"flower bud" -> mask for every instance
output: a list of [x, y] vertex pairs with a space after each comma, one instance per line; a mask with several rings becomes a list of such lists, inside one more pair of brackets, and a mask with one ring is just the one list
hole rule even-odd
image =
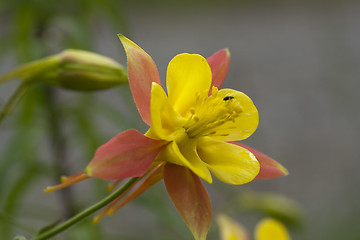
[[125, 68], [110, 58], [87, 51], [70, 49], [59, 54], [59, 60], [57, 68], [53, 69], [50, 71], [45, 71], [38, 76], [40, 80], [50, 84], [59, 86], [66, 89], [85, 91], [87, 91], [107, 89], [127, 82], [127, 76]]
[[11, 78], [22, 78], [28, 82], [44, 82], [48, 84], [58, 86], [67, 89], [81, 91], [90, 91], [107, 89], [127, 82], [128, 78], [124, 67], [115, 61], [107, 57], [88, 51], [70, 49], [62, 52], [62, 53], [22, 65], [5, 76], [0, 78], [0, 82], [4, 81]]

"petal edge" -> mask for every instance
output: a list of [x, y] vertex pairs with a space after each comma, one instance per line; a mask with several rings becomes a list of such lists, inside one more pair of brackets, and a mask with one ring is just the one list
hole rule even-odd
[[248, 150], [253, 153], [259, 162], [260, 164], [260, 171], [258, 175], [257, 175], [255, 179], [257, 180], [262, 179], [268, 179], [280, 177], [285, 176], [289, 174], [288, 170], [279, 163], [270, 157], [263, 153], [246, 145], [239, 143], [235, 142], [231, 142], [231, 143], [242, 147]]
[[151, 126], [150, 101], [152, 82], [156, 82], [161, 86], [159, 74], [156, 66], [154, 62], [150, 56], [146, 52], [133, 42], [124, 36], [122, 35], [118, 35], [122, 43], [126, 53], [127, 57], [127, 63], [129, 83], [133, 96], [135, 102], [139, 112], [144, 122]]

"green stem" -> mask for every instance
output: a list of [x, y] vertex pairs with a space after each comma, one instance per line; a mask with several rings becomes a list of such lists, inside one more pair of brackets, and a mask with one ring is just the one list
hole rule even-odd
[[75, 224], [79, 222], [93, 213], [102, 208], [114, 200], [124, 192], [130, 187], [131, 187], [138, 178], [136, 177], [129, 179], [124, 185], [115, 191], [99, 202], [88, 208], [71, 218], [61, 224], [42, 233], [41, 233], [33, 238], [32, 240], [44, 240], [56, 235], [62, 232]]
[[4, 117], [12, 112], [15, 107], [19, 102], [24, 95], [25, 95], [26, 91], [28, 88], [29, 87], [27, 82], [25, 81], [24, 80], [21, 84], [12, 95], [3, 108], [0, 113], [0, 124]]

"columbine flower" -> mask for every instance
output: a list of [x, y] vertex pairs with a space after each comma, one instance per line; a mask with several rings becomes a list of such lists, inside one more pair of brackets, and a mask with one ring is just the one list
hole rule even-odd
[[67, 186], [90, 177], [96, 177], [109, 180], [116, 180], [115, 185], [122, 179], [130, 177], [138, 177], [142, 181], [136, 189], [122, 200], [123, 195], [113, 202], [93, 221], [97, 222], [106, 212], [110, 215], [157, 182], [163, 179], [167, 190], [176, 207], [196, 239], [205, 239], [210, 225], [212, 215], [211, 204], [206, 191], [201, 182], [200, 177], [211, 184], [212, 180], [211, 172], [219, 179], [227, 183], [239, 185], [249, 182], [255, 178], [268, 178], [286, 175], [287, 171], [279, 164], [270, 158], [257, 151], [240, 144], [227, 141], [238, 141], [249, 137], [255, 130], [258, 124], [258, 112], [250, 98], [243, 93], [230, 89], [224, 89], [218, 90], [225, 78], [229, 65], [230, 55], [227, 49], [220, 50], [208, 59], [196, 54], [179, 54], [170, 61], [167, 72], [167, 95], [161, 86], [159, 75], [155, 64], [150, 56], [133, 42], [123, 36], [119, 36], [127, 55], [129, 83], [136, 104], [142, 118], [150, 127], [145, 136], [133, 129], [121, 133], [99, 148], [84, 172], [69, 178], [64, 178], [62, 184], [45, 189], [47, 192]]
[[[255, 240], [291, 240], [290, 236], [285, 226], [280, 222], [272, 218], [266, 218], [258, 222], [255, 228]], [[244, 227], [227, 216], [222, 214], [217, 217], [217, 221], [220, 229], [220, 240], [251, 240], [247, 232]]]

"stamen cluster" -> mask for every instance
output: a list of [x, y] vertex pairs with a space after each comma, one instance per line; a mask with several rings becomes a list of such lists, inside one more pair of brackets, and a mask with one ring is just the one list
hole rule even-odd
[[219, 96], [219, 92], [217, 88], [213, 86], [212, 92], [209, 97], [206, 91], [198, 94], [195, 106], [189, 110], [189, 116], [187, 121], [183, 126], [186, 132], [191, 139], [198, 136], [224, 136], [224, 134], [217, 134], [216, 130], [220, 127], [225, 123], [229, 121], [235, 122], [235, 119], [239, 117], [243, 111], [241, 106], [235, 97], [231, 96], [227, 96], [223, 97]]

